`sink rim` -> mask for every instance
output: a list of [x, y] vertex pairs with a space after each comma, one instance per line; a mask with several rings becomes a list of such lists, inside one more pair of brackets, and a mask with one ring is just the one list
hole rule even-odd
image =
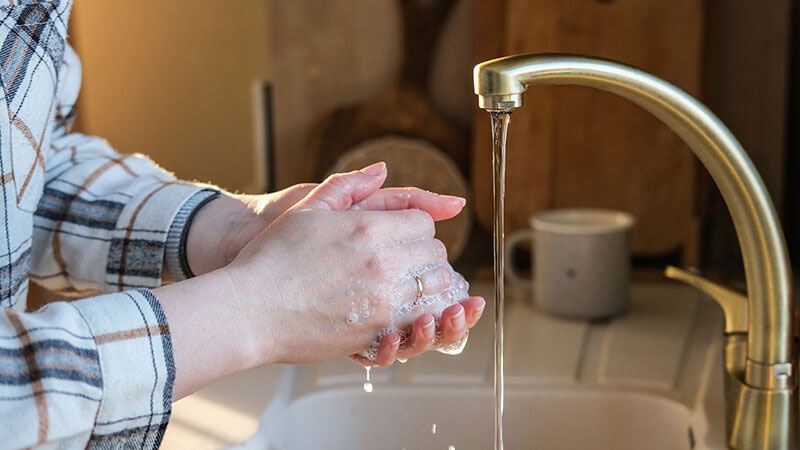
[[[312, 391], [293, 397], [286, 395], [275, 399], [270, 405], [262, 418], [263, 431], [251, 438], [253, 448], [262, 448], [280, 442], [280, 437], [285, 437], [288, 429], [296, 428], [296, 424], [308, 420], [314, 421], [319, 419], [309, 419], [306, 414], [310, 408], [318, 407], [317, 402], [330, 403], [331, 413], [342, 414], [351, 407], [360, 407], [364, 403], [341, 404], [342, 397], [360, 402], [371, 398], [391, 402], [402, 398], [404, 402], [413, 404], [421, 399], [432, 401], [449, 398], [456, 399], [461, 403], [474, 404], [483, 400], [478, 412], [467, 413], [485, 416], [492, 411], [483, 410], [487, 400], [491, 402], [493, 390], [487, 386], [378, 385], [372, 393], [365, 393], [359, 385], [330, 387]], [[663, 442], [679, 441], [692, 429], [696, 449], [709, 448], [701, 440], [703, 436], [697, 436], [696, 416], [691, 408], [677, 400], [648, 392], [640, 392], [621, 389], [573, 386], [552, 386], [537, 385], [507, 388], [506, 407], [527, 409], [528, 402], [548, 402], [537, 406], [547, 408], [551, 402], [566, 401], [567, 407], [558, 411], [561, 415], [579, 408], [587, 407], [592, 412], [610, 405], [603, 400], [611, 400], [612, 414], [624, 415], [630, 411], [640, 411], [649, 407], [658, 407], [653, 417], [667, 417], [669, 426], [674, 433]], [[459, 424], [467, 420], [466, 426], [474, 426], [473, 416], [463, 417], [456, 419]], [[578, 419], [577, 423], [587, 423], [593, 416]], [[651, 422], [648, 428], [660, 426], [660, 422]], [[524, 405], [514, 404], [520, 400], [525, 401]], [[419, 419], [410, 419], [409, 426]], [[347, 425], [347, 418], [341, 423]], [[264, 439], [258, 441], [258, 434]], [[272, 440], [265, 437], [273, 436]]]

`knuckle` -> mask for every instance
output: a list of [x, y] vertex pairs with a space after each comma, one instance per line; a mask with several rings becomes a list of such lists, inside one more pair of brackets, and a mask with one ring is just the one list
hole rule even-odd
[[426, 236], [433, 236], [435, 233], [435, 224], [433, 218], [427, 213], [417, 209], [419, 218], [417, 219], [420, 221], [420, 225], [424, 231]]
[[386, 197], [385, 201], [387, 209], [394, 210], [400, 210], [408, 208], [412, 196], [408, 188], [400, 188], [390, 194]]
[[327, 177], [325, 183], [333, 185], [342, 187], [347, 186], [347, 178], [345, 174], [341, 173], [336, 173]]
[[435, 269], [430, 275], [431, 277], [431, 282], [437, 293], [442, 291], [449, 287], [452, 281], [451, 275], [449, 271], [442, 268]]
[[433, 239], [432, 244], [434, 247], [434, 255], [438, 258], [447, 261], [447, 249], [444, 243], [437, 239]]
[[449, 287], [452, 282], [452, 276], [451, 271], [444, 268], [437, 269], [437, 279], [441, 286], [445, 287]]
[[380, 237], [380, 226], [373, 218], [367, 215], [359, 218], [355, 223], [352, 229], [353, 237], [358, 240], [362, 240], [370, 242]]
[[359, 220], [354, 223], [352, 230], [352, 237], [356, 240], [363, 239], [369, 237], [370, 233], [370, 229], [371, 227], [369, 223], [363, 220]]
[[391, 263], [389, 259], [384, 255], [380, 254], [376, 254], [371, 257], [367, 260], [366, 268], [368, 272], [374, 276], [377, 276], [382, 278], [391, 273]]
[[405, 212], [406, 220], [409, 226], [411, 226], [419, 230], [424, 237], [433, 237], [435, 233], [435, 224], [433, 218], [427, 212], [417, 209], [410, 209]]

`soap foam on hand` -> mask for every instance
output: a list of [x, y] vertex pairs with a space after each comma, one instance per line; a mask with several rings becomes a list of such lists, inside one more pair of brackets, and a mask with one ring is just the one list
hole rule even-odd
[[[392, 332], [398, 333], [402, 340], [406, 338], [415, 319], [425, 313], [431, 313], [434, 317], [438, 328], [441, 318], [442, 312], [448, 307], [469, 298], [468, 288], [469, 284], [462, 275], [454, 271], [448, 263], [447, 267], [451, 273], [451, 284], [448, 289], [436, 295], [424, 295], [420, 298], [416, 298], [414, 301], [399, 305], [392, 314], [392, 325], [382, 330], [374, 337], [370, 343], [359, 355], [373, 362], [376, 358], [381, 338]], [[450, 354], [459, 354], [466, 345], [466, 336], [460, 341], [447, 347], [435, 342], [433, 348], [443, 353]]]

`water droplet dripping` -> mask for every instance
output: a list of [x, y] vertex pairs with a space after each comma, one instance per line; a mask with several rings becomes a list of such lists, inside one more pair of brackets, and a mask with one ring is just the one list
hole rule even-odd
[[363, 385], [363, 388], [365, 392], [369, 393], [373, 392], [373, 386], [371, 382], [370, 381], [370, 371], [371, 367], [365, 367], [366, 373], [366, 380]]

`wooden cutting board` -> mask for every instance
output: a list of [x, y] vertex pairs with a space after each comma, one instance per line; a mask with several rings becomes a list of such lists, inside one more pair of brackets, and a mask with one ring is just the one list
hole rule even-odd
[[[375, 99], [353, 105], [342, 106], [319, 118], [312, 127], [307, 147], [311, 169], [318, 180], [334, 172], [354, 170], [378, 161], [386, 161], [389, 173], [385, 186], [414, 186], [439, 193], [468, 197], [468, 186], [465, 180], [468, 164], [469, 134], [437, 111], [428, 94], [429, 77], [436, 46], [442, 26], [456, 4], [456, 0], [396, 0], [403, 26], [403, 55], [397, 79], [393, 87]], [[449, 261], [454, 261], [459, 257], [469, 235], [472, 217], [466, 211], [455, 218], [436, 224], [437, 236], [447, 246]]]
[[459, 169], [466, 173], [468, 163], [467, 144], [468, 134], [439, 113], [432, 103], [427, 92], [431, 65], [442, 26], [455, 4], [456, 0], [396, 0], [403, 25], [403, 54], [396, 82], [390, 89], [377, 98], [358, 104], [342, 106], [316, 120], [311, 129], [306, 152], [314, 156], [309, 160], [311, 171], [317, 179], [327, 174], [341, 156], [365, 141], [393, 135], [423, 139], [433, 144], [450, 157]]
[[[633, 248], [636, 254], [659, 255], [681, 250], [685, 263], [696, 264], [699, 227], [696, 196], [698, 163], [692, 152], [665, 126], [652, 116], [626, 100], [601, 91], [571, 86], [535, 86], [525, 94], [525, 106], [513, 113], [509, 129], [507, 162], [506, 213], [506, 233], [526, 227], [529, 215], [544, 209], [575, 206], [593, 206], [623, 209], [636, 215]], [[675, 84], [694, 96], [699, 94], [701, 83], [703, 0], [611, 0], [478, 0], [476, 59], [480, 61], [510, 54], [541, 52], [570, 52], [615, 59], [646, 70]], [[472, 174], [477, 219], [486, 228], [491, 230], [493, 213], [490, 127], [488, 114], [476, 108], [473, 124]]]

